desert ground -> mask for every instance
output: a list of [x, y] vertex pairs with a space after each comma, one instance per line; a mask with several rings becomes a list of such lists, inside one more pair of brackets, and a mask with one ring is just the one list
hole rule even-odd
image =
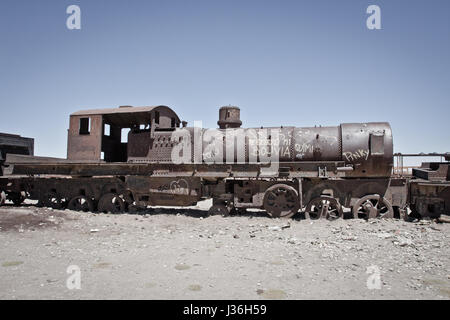
[[450, 225], [428, 220], [422, 221], [342, 219], [337, 221], [294, 219], [270, 219], [263, 210], [227, 217], [206, 215], [211, 201], [205, 201], [192, 208], [151, 208], [137, 214], [101, 214], [39, 208], [30, 203], [17, 208], [7, 204], [0, 208], [0, 299], [239, 299], [450, 299]]

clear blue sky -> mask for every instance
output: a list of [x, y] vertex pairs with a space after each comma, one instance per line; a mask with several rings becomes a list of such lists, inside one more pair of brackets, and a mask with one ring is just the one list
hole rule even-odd
[[[345, 122], [389, 121], [393, 130], [395, 151], [405, 153], [450, 151], [450, 14], [450, 0], [418, 1], [349, 1], [256, 1], [244, 0], [172, 1], [32, 0], [0, 0], [0, 131], [34, 137], [36, 155], [66, 157], [68, 114], [81, 109], [111, 107], [122, 105], [169, 105], [186, 121], [202, 120], [205, 127], [217, 127], [218, 107], [229, 104], [241, 107], [241, 117], [244, 127], [290, 125], [300, 126], [335, 125]], [[81, 7], [81, 30], [67, 30], [66, 25], [66, 7], [75, 3]], [[367, 30], [366, 25], [366, 8], [371, 4], [380, 5], [382, 30]]]

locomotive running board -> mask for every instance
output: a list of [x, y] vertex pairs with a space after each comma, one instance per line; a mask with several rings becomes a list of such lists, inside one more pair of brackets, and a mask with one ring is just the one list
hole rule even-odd
[[278, 170], [273, 176], [268, 176], [261, 174], [262, 169], [270, 167], [270, 164], [183, 164], [161, 163], [107, 163], [103, 162], [89, 163], [66, 161], [50, 162], [32, 162], [8, 162], [9, 168], [8, 173], [14, 175], [40, 175], [44, 174], [53, 175], [86, 176], [119, 176], [134, 175], [157, 176], [191, 176], [209, 178], [227, 178], [231, 177], [240, 178], [256, 178], [269, 177], [300, 178], [307, 177], [312, 178], [316, 178], [320, 177], [319, 172], [323, 172], [323, 168], [326, 168], [327, 176], [330, 178], [346, 177], [346, 172], [339, 169], [344, 166], [344, 161], [302, 162], [287, 162], [279, 163], [279, 167], [283, 168], [282, 175]]

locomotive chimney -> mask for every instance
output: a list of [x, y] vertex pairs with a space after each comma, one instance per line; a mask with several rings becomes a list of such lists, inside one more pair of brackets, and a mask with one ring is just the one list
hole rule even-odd
[[240, 110], [238, 107], [234, 106], [224, 106], [219, 109], [219, 119], [218, 124], [220, 129], [234, 128], [238, 128], [241, 126], [242, 122], [240, 119]]

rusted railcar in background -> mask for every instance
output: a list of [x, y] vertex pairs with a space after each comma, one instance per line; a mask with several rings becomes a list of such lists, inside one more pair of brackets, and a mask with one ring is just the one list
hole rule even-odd
[[[402, 214], [408, 204], [412, 204], [415, 212], [424, 212], [421, 208], [429, 205], [430, 192], [424, 196], [418, 188], [420, 182], [400, 177], [392, 177], [393, 161], [393, 147], [392, 132], [389, 123], [351, 123], [327, 127], [300, 127], [242, 128], [239, 108], [231, 106], [220, 107], [218, 126], [215, 130], [187, 126], [172, 109], [166, 106], [142, 107], [123, 106], [118, 108], [81, 111], [71, 114], [68, 132], [67, 159], [48, 158], [9, 154], [4, 166], [5, 174], [0, 179], [0, 187], [8, 199], [37, 199], [40, 205], [75, 210], [109, 212], [121, 212], [142, 207], [161, 205], [176, 206], [191, 206], [204, 199], [213, 198], [213, 203], [209, 213], [226, 215], [250, 208], [264, 209], [271, 217], [291, 217], [302, 210], [307, 218], [316, 219], [320, 218], [335, 219], [343, 216], [345, 212], [354, 217], [391, 217]], [[444, 202], [434, 204], [436, 212], [449, 213], [448, 186], [445, 182], [433, 193], [438, 197], [445, 197]]]
[[[442, 214], [450, 214], [450, 166], [449, 162], [428, 162], [422, 164], [421, 168], [413, 168], [413, 175], [414, 179], [409, 180], [408, 198], [408, 202], [414, 214], [418, 217], [438, 217]], [[445, 159], [446, 161], [450, 161], [450, 155], [446, 154]]]
[[[3, 174], [3, 168], [7, 153], [8, 154], [19, 154], [33, 156], [34, 154], [34, 138], [21, 137], [20, 135], [4, 133], [0, 133], [0, 176], [4, 175]], [[8, 197], [15, 203], [21, 203], [22, 196], [17, 197], [17, 194], [13, 193]], [[6, 199], [6, 195], [3, 191], [3, 189], [0, 189], [0, 204], [4, 203]]]
[[22, 137], [19, 135], [4, 133], [0, 133], [0, 165], [3, 165], [7, 154], [18, 154], [34, 156], [34, 139], [32, 138]]

